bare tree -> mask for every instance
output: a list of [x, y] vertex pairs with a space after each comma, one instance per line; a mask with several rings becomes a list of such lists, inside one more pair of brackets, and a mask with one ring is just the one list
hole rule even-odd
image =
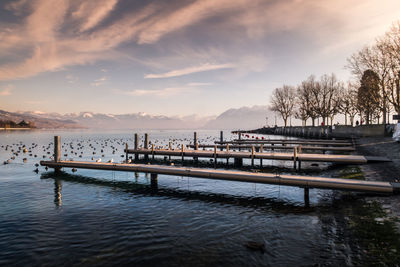
[[345, 116], [345, 125], [347, 125], [347, 115], [350, 119], [350, 125], [353, 126], [354, 124], [354, 119], [357, 114], [359, 111], [357, 107], [357, 88], [359, 88], [360, 87], [348, 81], [347, 86], [343, 91], [341, 104], [340, 109], [340, 110]]
[[343, 85], [339, 82], [334, 74], [328, 75], [324, 74], [319, 82], [319, 94], [317, 108], [317, 114], [322, 118], [325, 125], [327, 124], [329, 117], [331, 120], [331, 124], [333, 124], [333, 120], [334, 116], [338, 114], [340, 110], [340, 90], [342, 89]]
[[312, 122], [312, 126], [315, 126], [315, 120], [318, 116], [317, 111], [316, 113], [319, 94], [319, 86], [317, 86], [317, 82], [315, 80], [315, 76], [311, 75], [308, 79], [302, 82], [297, 88], [297, 109], [295, 117], [302, 120], [305, 126], [306, 119], [311, 118]]
[[279, 113], [284, 121], [285, 128], [287, 126], [287, 122], [289, 117], [294, 114], [295, 96], [295, 91], [294, 87], [286, 85], [282, 85], [284, 86], [281, 88], [276, 88], [273, 93], [271, 97], [271, 106], [270, 108], [271, 110]]

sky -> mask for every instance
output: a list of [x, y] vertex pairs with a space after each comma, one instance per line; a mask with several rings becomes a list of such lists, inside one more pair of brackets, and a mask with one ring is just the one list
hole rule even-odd
[[283, 84], [296, 85], [312, 74], [319, 76], [326, 73], [335, 73], [343, 82], [351, 78], [350, 71], [344, 68], [348, 57], [389, 30], [392, 24], [400, 19], [400, 0], [285, 0], [151, 0], [25, 0], [9, 1], [1, 0], [0, 5], [0, 109], [11, 111], [36, 111], [66, 113], [89, 111], [101, 113], [120, 114], [142, 112], [155, 115], [180, 116], [195, 114], [202, 116], [216, 115], [230, 108], [258, 105], [268, 105], [272, 91]]

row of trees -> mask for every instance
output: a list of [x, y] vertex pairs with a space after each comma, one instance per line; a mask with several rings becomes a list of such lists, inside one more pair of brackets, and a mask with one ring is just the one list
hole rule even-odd
[[25, 122], [23, 119], [21, 122], [17, 123], [11, 120], [0, 120], [0, 128], [35, 128], [35, 126], [33, 122]]
[[312, 75], [295, 87], [286, 85], [275, 89], [271, 97], [271, 110], [280, 114], [286, 127], [289, 119], [292, 116], [303, 121], [304, 126], [309, 118], [315, 127], [315, 120], [321, 118], [324, 124], [333, 124], [334, 117], [340, 114], [344, 115], [346, 125], [349, 117], [351, 125], [355, 124], [354, 119], [357, 115], [368, 124], [375, 122], [380, 123], [382, 117], [382, 123], [387, 123], [390, 112], [394, 110], [400, 114], [400, 20], [384, 36], [377, 39], [374, 45], [365, 47], [360, 51], [352, 55], [348, 60], [347, 66], [356, 77], [356, 81], [344, 83], [338, 80], [334, 74], [329, 75], [325, 74], [319, 79]]

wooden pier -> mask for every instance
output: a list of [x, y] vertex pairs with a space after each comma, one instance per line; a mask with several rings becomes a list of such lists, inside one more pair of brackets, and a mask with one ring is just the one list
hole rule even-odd
[[245, 140], [241, 139], [243, 140], [223, 141], [215, 141], [215, 144], [265, 144], [284, 145], [289, 144], [302, 145], [306, 145], [333, 146], [353, 146], [353, 143], [345, 141], [337, 141], [333, 142], [332, 140], [321, 140], [317, 141], [301, 140]]
[[[304, 197], [305, 205], [309, 206], [309, 189], [313, 188], [357, 191], [373, 193], [396, 193], [400, 192], [400, 183], [355, 180], [335, 178], [301, 176], [266, 173], [209, 169], [193, 168], [170, 166], [142, 164], [120, 163], [84, 162], [80, 161], [65, 161], [61, 160], [61, 141], [59, 136], [54, 136], [54, 161], [41, 161], [39, 165], [49, 167], [58, 172], [63, 168], [75, 168], [118, 171], [139, 172], [150, 173], [151, 181], [152, 186], [157, 186], [158, 180], [158, 174], [178, 176], [183, 176], [212, 179], [267, 184], [281, 185], [286, 186], [294, 186], [304, 188]], [[178, 153], [172, 155], [182, 155], [182, 160], [186, 153], [193, 153], [188, 155], [194, 158], [203, 157], [210, 151], [201, 151], [193, 150], [190, 152], [184, 151], [183, 145], [181, 151], [169, 150], [160, 151], [154, 149], [154, 144], [151, 150], [146, 148], [133, 151], [138, 159], [138, 153], [146, 152], [145, 156], [154, 155], [158, 152]], [[215, 163], [217, 154], [228, 156], [232, 153], [248, 157], [248, 153], [224, 151], [217, 151], [216, 146], [212, 153]], [[293, 157], [295, 164], [299, 156], [301, 156], [299, 161], [308, 159], [317, 160], [313, 154], [299, 155], [295, 148]], [[347, 161], [352, 163], [357, 162], [363, 163], [369, 160], [361, 156], [348, 156]], [[256, 154], [260, 157], [270, 157], [271, 153], [255, 153], [253, 148], [251, 154], [252, 161], [253, 165]], [[336, 157], [338, 160], [342, 155], [318, 155], [318, 157], [325, 156], [332, 156], [331, 161]], [[286, 159], [292, 156], [287, 154], [278, 156]], [[126, 159], [128, 159], [129, 148], [126, 144]], [[138, 137], [136, 133], [135, 138], [135, 145], [138, 146]], [[148, 134], [145, 139], [148, 145]]]
[[[246, 144], [234, 144], [229, 146], [230, 149], [252, 149], [253, 146], [258, 152], [262, 147], [263, 149], [264, 150], [292, 150], [296, 146], [290, 145], [291, 146], [281, 145], [267, 144], [262, 146], [257, 144], [256, 145]], [[306, 146], [301, 146], [302, 151], [317, 151], [315, 150], [324, 151], [335, 151], [348, 152], [355, 151], [355, 148], [351, 146], [339, 146], [335, 147], [329, 146], [310, 146], [304, 145]], [[198, 143], [197, 148], [214, 148], [214, 145], [203, 145], [199, 144]], [[226, 149], [226, 145], [217, 145], [218, 150], [219, 149]], [[196, 146], [197, 145], [190, 144], [186, 146], [189, 148], [195, 148]]]
[[280, 175], [268, 173], [256, 173], [240, 171], [219, 170], [195, 168], [190, 168], [170, 166], [137, 164], [84, 162], [75, 161], [41, 161], [40, 164], [51, 168], [61, 168], [65, 167], [102, 170], [121, 171], [150, 173], [153, 180], [157, 179], [157, 174], [194, 177], [212, 179], [245, 182], [291, 186], [306, 188], [315, 188], [341, 190], [346, 190], [377, 193], [392, 193], [400, 191], [400, 183], [381, 182], [356, 180], [334, 178], [314, 177], [291, 175]]
[[136, 149], [129, 149], [125, 150], [126, 153], [131, 154], [159, 156], [193, 157], [198, 158], [223, 158], [252, 159], [258, 159], [281, 160], [291, 161], [295, 160], [302, 161], [325, 162], [330, 162], [352, 164], [363, 164], [374, 161], [390, 161], [385, 158], [376, 158], [359, 155], [347, 155], [325, 154], [319, 154], [301, 153], [297, 151], [297, 147], [292, 148], [293, 153], [269, 152], [255, 152], [253, 148], [251, 152], [226, 150], [224, 151], [218, 151], [216, 145], [213, 150], [190, 150], [182, 148], [180, 149], [146, 149], [142, 148]]

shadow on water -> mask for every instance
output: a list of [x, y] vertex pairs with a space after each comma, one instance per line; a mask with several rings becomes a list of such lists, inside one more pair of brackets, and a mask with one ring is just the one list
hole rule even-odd
[[315, 212], [315, 207], [297, 205], [288, 203], [274, 198], [233, 196], [225, 194], [190, 191], [168, 188], [162, 187], [158, 187], [157, 183], [146, 184], [142, 184], [132, 181], [120, 181], [100, 179], [96, 178], [62, 172], [58, 173], [52, 172], [48, 172], [41, 175], [41, 179], [54, 179], [54, 202], [56, 206], [60, 206], [62, 202], [61, 190], [62, 188], [61, 181], [107, 187], [120, 189], [128, 193], [138, 194], [146, 196], [152, 196], [172, 198], [188, 201], [198, 200], [208, 203], [215, 203], [225, 205], [232, 205], [244, 207], [248, 207], [267, 211], [271, 211], [282, 214], [297, 214]]

